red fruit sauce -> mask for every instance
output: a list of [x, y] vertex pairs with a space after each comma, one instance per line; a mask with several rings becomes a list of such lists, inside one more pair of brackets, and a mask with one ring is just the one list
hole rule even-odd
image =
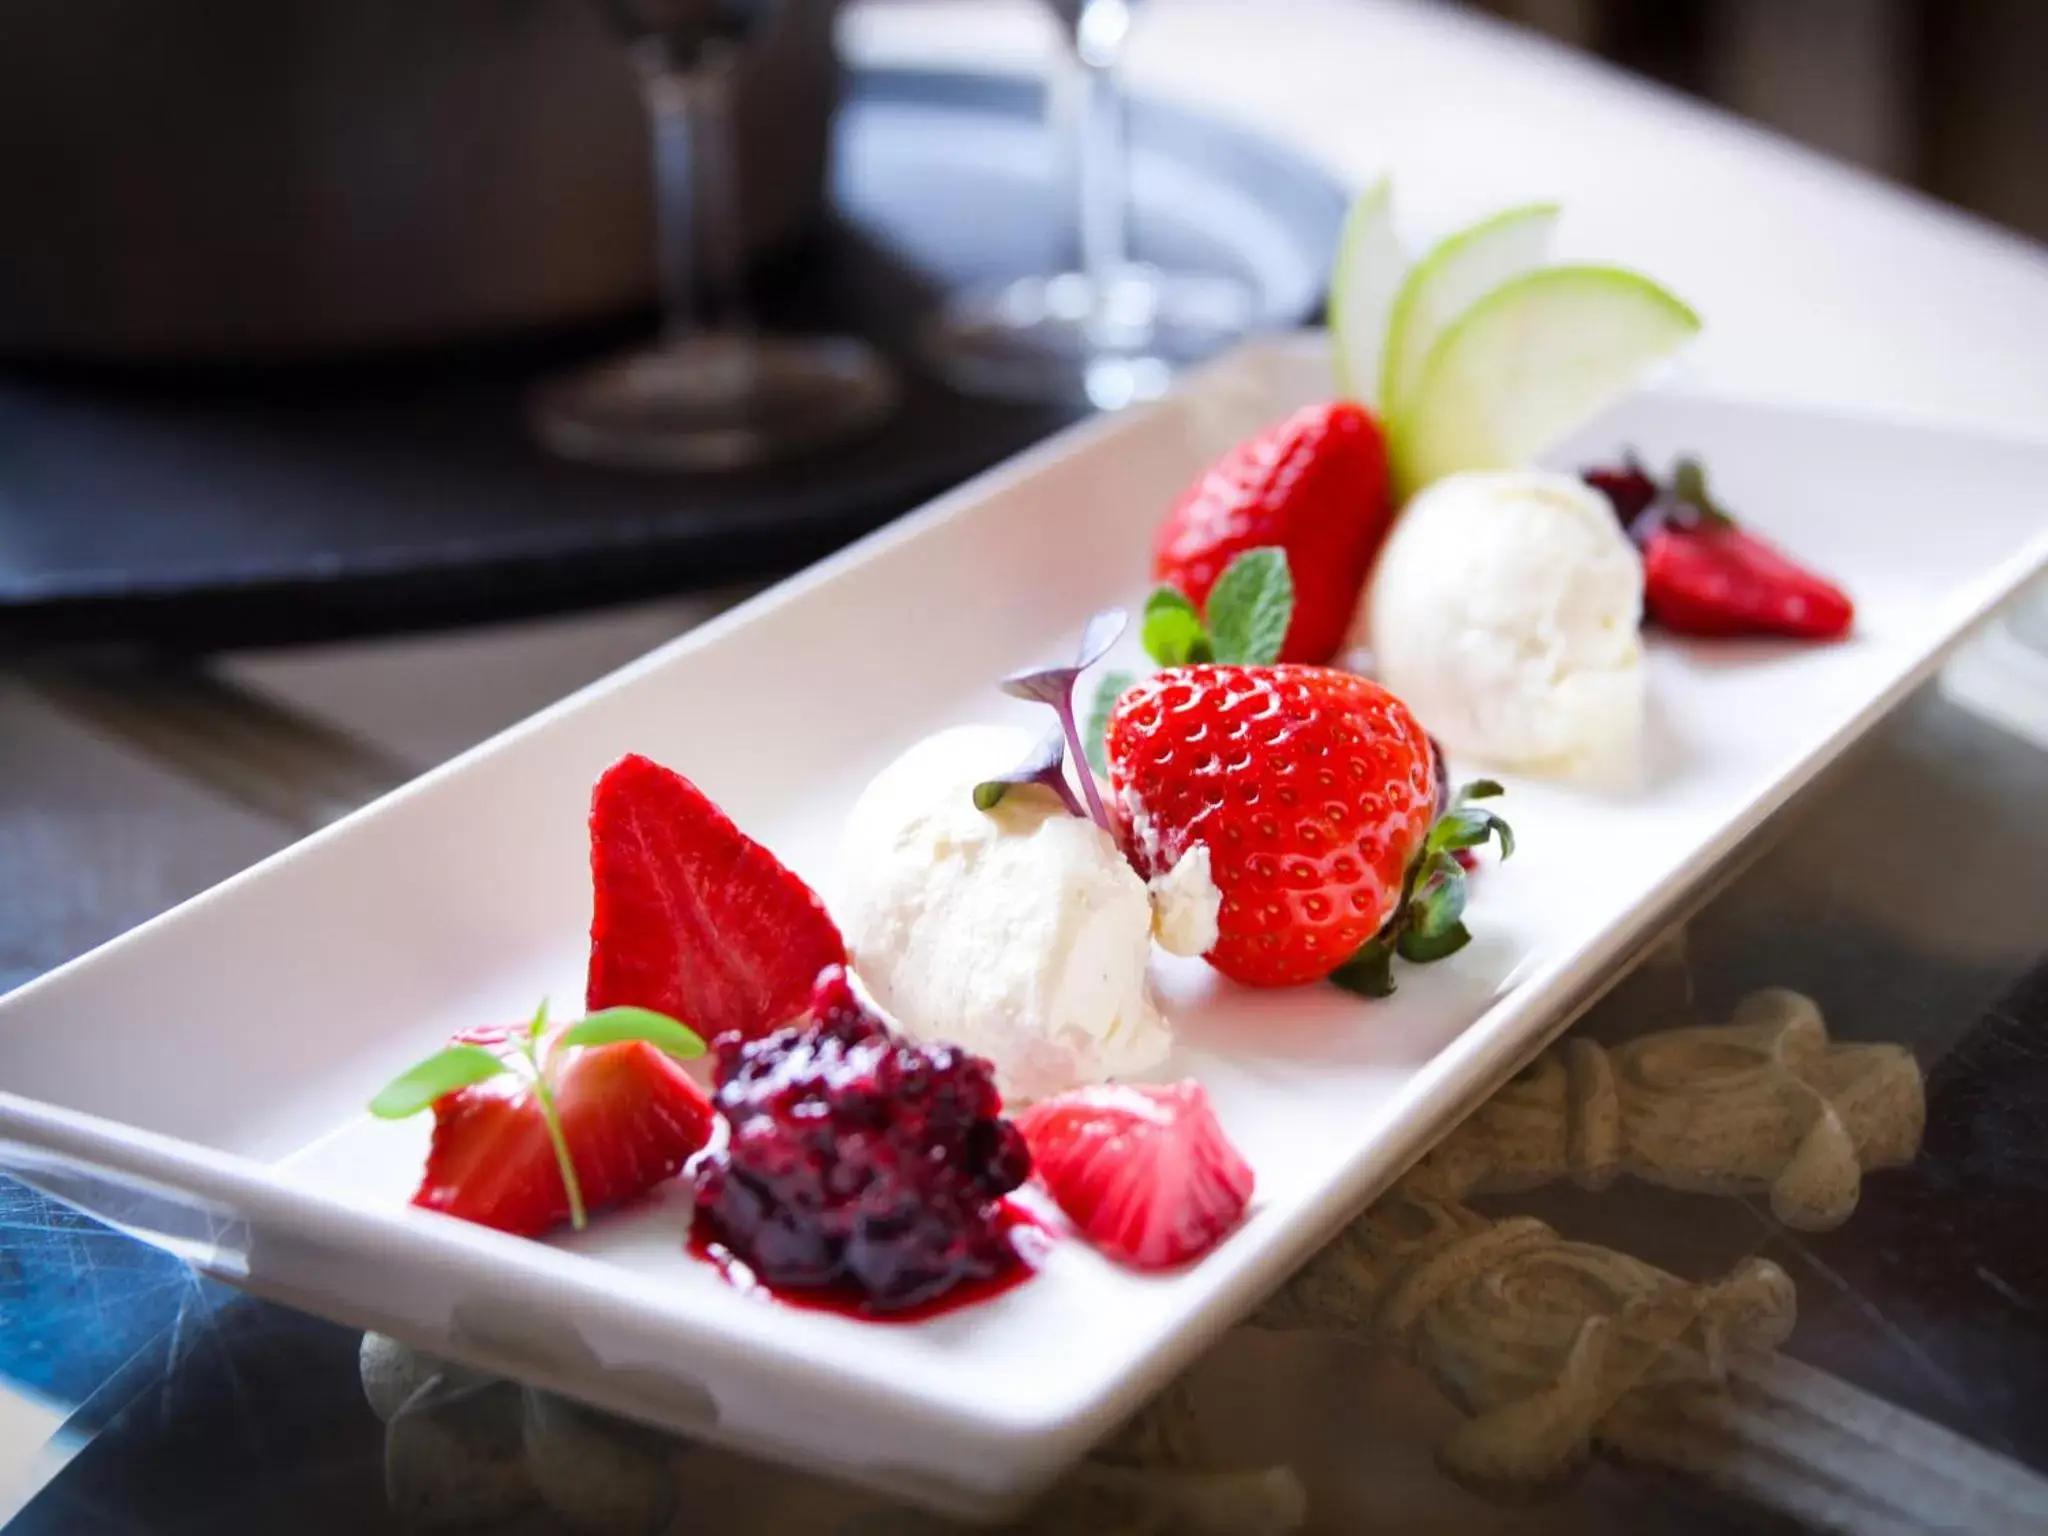
[[1036, 1215], [1011, 1201], [1002, 1202], [1000, 1222], [1015, 1251], [1016, 1262], [996, 1276], [959, 1282], [937, 1296], [910, 1306], [877, 1311], [859, 1291], [851, 1286], [828, 1289], [779, 1288], [761, 1279], [748, 1264], [717, 1239], [714, 1223], [700, 1210], [685, 1244], [689, 1252], [715, 1266], [724, 1280], [742, 1292], [762, 1300], [804, 1310], [831, 1313], [870, 1323], [899, 1324], [922, 1322], [988, 1301], [1012, 1290], [1033, 1277], [1055, 1238]]

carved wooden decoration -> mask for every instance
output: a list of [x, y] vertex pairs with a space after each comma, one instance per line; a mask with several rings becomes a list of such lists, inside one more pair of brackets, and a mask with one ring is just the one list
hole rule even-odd
[[1599, 1191], [1623, 1173], [1671, 1188], [1711, 1194], [1766, 1194], [1777, 1219], [1799, 1230], [1837, 1227], [1853, 1211], [1864, 1172], [1904, 1165], [1916, 1153], [1926, 1120], [1922, 1076], [1909, 1051], [1892, 1044], [1834, 1044], [1812, 999], [1776, 988], [1749, 996], [1726, 1025], [1682, 1028], [1646, 1035], [1612, 1050], [1582, 1038], [1566, 1038], [1503, 1088], [1424, 1160], [1424, 1172], [1449, 1196], [1514, 1192], [1562, 1179]]

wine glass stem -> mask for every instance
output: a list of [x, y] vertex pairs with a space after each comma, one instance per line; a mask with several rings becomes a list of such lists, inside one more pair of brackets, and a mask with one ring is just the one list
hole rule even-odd
[[1074, 61], [1078, 70], [1080, 135], [1077, 154], [1078, 230], [1082, 270], [1097, 292], [1127, 263], [1129, 199], [1126, 105], [1117, 75], [1128, 11], [1124, 0], [1095, 0], [1082, 6], [1073, 29]]
[[716, 57], [684, 71], [657, 55], [640, 58], [642, 93], [650, 125], [655, 207], [657, 285], [663, 335], [672, 340], [691, 335], [702, 325], [719, 332], [745, 331], [749, 325], [742, 284], [744, 262], [731, 131], [731, 59]]

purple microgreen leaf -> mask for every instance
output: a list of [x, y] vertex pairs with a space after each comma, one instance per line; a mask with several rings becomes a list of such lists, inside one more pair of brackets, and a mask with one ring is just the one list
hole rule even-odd
[[707, 1047], [696, 1033], [674, 1019], [652, 1010], [627, 1005], [600, 1010], [565, 1029], [555, 1042], [553, 1049], [646, 1041], [677, 1060], [689, 1060], [703, 1055]]
[[562, 1124], [558, 1106], [547, 1074], [544, 1070], [536, 1075], [533, 1085], [533, 1092], [562, 1175], [565, 1193], [569, 1204], [573, 1229], [580, 1231], [587, 1226], [587, 1215], [580, 1183]]
[[1085, 732], [1089, 764], [1099, 774], [1105, 776], [1109, 773], [1106, 750], [1106, 739], [1111, 717], [1117, 700], [1130, 688], [1135, 679], [1130, 672], [1112, 671], [1102, 675], [1098, 681], [1094, 701], [1088, 716]]
[[407, 1070], [384, 1087], [369, 1103], [369, 1113], [380, 1119], [403, 1119], [428, 1109], [443, 1096], [513, 1070], [505, 1060], [480, 1045], [460, 1044], [444, 1048]]
[[1006, 772], [976, 784], [972, 792], [973, 802], [978, 810], [989, 811], [1002, 801], [1009, 789], [1025, 784], [1040, 784], [1054, 791], [1073, 816], [1082, 817], [1088, 814], [1068, 784], [1064, 771], [1067, 738], [1064, 725], [1055, 725], [1049, 729], [1023, 761]]
[[1154, 662], [1163, 667], [1175, 667], [1212, 661], [1216, 655], [1209, 633], [1192, 603], [1179, 591], [1169, 586], [1159, 586], [1148, 598], [1141, 620], [1141, 638], [1144, 649]]
[[1085, 624], [1074, 664], [1075, 672], [1084, 671], [1102, 660], [1121, 637], [1128, 625], [1128, 616], [1122, 608], [1107, 608], [1094, 613]]
[[[1073, 692], [1080, 673], [1107, 653], [1121, 634], [1128, 620], [1120, 608], [1096, 612], [1087, 622], [1074, 665], [1013, 674], [1000, 685], [1014, 697], [1047, 704], [1058, 713], [1066, 753], [1076, 765], [1087, 813], [1104, 831], [1115, 832], [1101, 799], [1093, 774], [1087, 770], [1088, 757], [1074, 710]], [[975, 803], [984, 810], [999, 802], [1002, 791], [992, 788], [1000, 780], [989, 780], [975, 788]], [[1075, 814], [1082, 814], [1062, 776], [1051, 782], [1034, 776], [1032, 780], [1057, 788]]]
[[1246, 551], [1232, 560], [1215, 582], [1208, 595], [1205, 614], [1215, 659], [1221, 663], [1254, 666], [1269, 665], [1279, 659], [1294, 606], [1294, 589], [1285, 551], [1275, 546]]

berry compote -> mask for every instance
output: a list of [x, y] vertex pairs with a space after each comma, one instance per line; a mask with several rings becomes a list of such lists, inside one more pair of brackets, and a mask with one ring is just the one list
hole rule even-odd
[[1001, 1116], [1001, 1100], [986, 1060], [945, 1045], [919, 1046], [899, 1037], [856, 991], [845, 969], [834, 966], [819, 975], [807, 1020], [753, 1041], [728, 1034], [717, 1039], [717, 1106], [730, 1124], [728, 1143], [701, 1158], [695, 1179], [699, 1237], [720, 1244], [759, 1281], [794, 1298], [845, 1299], [856, 1310], [880, 1315], [921, 1310], [957, 1287], [985, 1289], [1022, 1268], [1002, 1198], [1030, 1174], [1029, 1152], [1017, 1128]]

